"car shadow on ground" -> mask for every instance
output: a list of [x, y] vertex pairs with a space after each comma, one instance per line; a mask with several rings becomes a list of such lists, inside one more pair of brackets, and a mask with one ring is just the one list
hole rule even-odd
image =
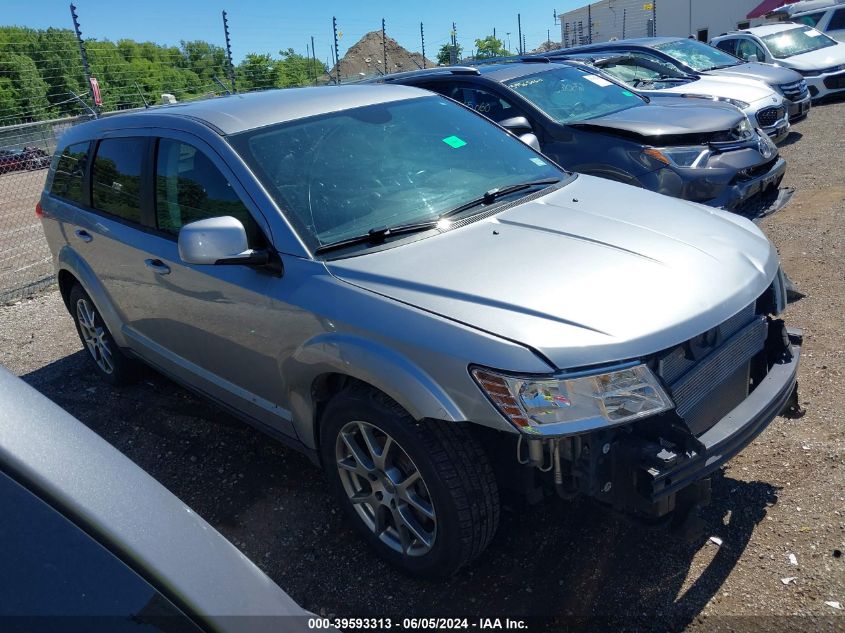
[[798, 142], [803, 138], [803, 134], [792, 129], [789, 133], [785, 139], [778, 144], [778, 146], [781, 150], [784, 147], [792, 145]]
[[[229, 538], [298, 602], [315, 613], [343, 617], [367, 615], [398, 618], [416, 616], [531, 617], [531, 630], [590, 629], [601, 623], [621, 630], [684, 629], [718, 592], [746, 548], [756, 525], [766, 516], [766, 508], [777, 501], [776, 490], [767, 483], [715, 477], [712, 503], [702, 514], [704, 530], [687, 541], [662, 529], [648, 528], [610, 514], [588, 502], [548, 502], [525, 509], [504, 511], [496, 539], [478, 561], [449, 580], [438, 581], [414, 580], [394, 570], [369, 553], [337, 508], [322, 475], [308, 459], [235, 419], [152, 371], [133, 386], [114, 388], [104, 384], [93, 372], [82, 350], [22, 377], [136, 462]], [[723, 540], [720, 546], [709, 540], [711, 535]]]

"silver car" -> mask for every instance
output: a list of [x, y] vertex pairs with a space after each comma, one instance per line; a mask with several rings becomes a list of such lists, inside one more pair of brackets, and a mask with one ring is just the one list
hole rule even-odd
[[775, 318], [786, 302], [776, 251], [755, 225], [735, 215], [565, 170], [472, 110], [438, 95], [409, 87], [360, 85], [252, 93], [104, 118], [70, 129], [59, 145], [38, 209], [54, 257], [61, 291], [97, 373], [115, 384], [135, 377], [140, 360], [205, 395], [320, 463], [347, 514], [366, 540], [388, 561], [415, 575], [451, 574], [481, 554], [497, 532], [502, 488], [539, 500], [549, 490], [566, 499], [580, 494], [650, 519], [689, 509], [707, 499], [707, 476], [744, 447], [795, 399], [800, 337]]

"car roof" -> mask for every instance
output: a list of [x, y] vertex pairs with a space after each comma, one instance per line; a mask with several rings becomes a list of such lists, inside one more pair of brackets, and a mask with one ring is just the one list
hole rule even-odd
[[[158, 590], [165, 589], [196, 617], [204, 618], [217, 631], [237, 629], [235, 616], [281, 615], [303, 615], [308, 614], [217, 531], [153, 478], [89, 428], [4, 368], [0, 366], [0, 469], [61, 512], [98, 541], [110, 544], [112, 551], [131, 567], [152, 572], [159, 581]], [[275, 618], [257, 618], [267, 626], [256, 628], [271, 631], [277, 622]]]
[[441, 67], [404, 72], [382, 76], [365, 81], [372, 83], [383, 83], [389, 85], [406, 79], [423, 78], [484, 76], [498, 82], [503, 82], [512, 79], [556, 68], [581, 66], [576, 64], [569, 64], [565, 62], [549, 62], [540, 56], [536, 62], [506, 62], [482, 63], [470, 66]]
[[541, 55], [551, 56], [563, 54], [573, 50], [582, 51], [605, 48], [630, 46], [650, 48], [659, 45], [685, 39], [685, 38], [670, 36], [661, 36], [658, 37], [631, 38], [622, 40], [616, 40], [598, 43], [574, 46], [569, 48], [563, 48], [543, 53]]
[[728, 35], [733, 35], [747, 33], [761, 37], [807, 26], [808, 25], [790, 22], [785, 22], [783, 23], [763, 25], [731, 33]]
[[134, 126], [152, 114], [175, 118], [185, 118], [204, 123], [225, 135], [313, 116], [365, 106], [422, 97], [428, 94], [415, 88], [398, 85], [387, 88], [356, 84], [350, 85], [280, 89], [243, 93], [155, 107], [140, 111], [106, 117], [101, 125], [110, 129], [118, 128], [122, 125]]

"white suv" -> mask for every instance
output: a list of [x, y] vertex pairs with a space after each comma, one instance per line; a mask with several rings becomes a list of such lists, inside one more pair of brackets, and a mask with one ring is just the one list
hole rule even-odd
[[841, 42], [845, 42], [845, 3], [828, 1], [811, 3], [800, 2], [793, 6], [784, 8], [792, 9], [789, 13], [788, 19], [793, 22], [800, 23], [814, 28]]
[[711, 45], [744, 59], [769, 63], [796, 70], [806, 78], [811, 96], [814, 100], [834, 94], [845, 93], [845, 44], [838, 42], [812, 27], [791, 22], [760, 26], [723, 35], [713, 39]]

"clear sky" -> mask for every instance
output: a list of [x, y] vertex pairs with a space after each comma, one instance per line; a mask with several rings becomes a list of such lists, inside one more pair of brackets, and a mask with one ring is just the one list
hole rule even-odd
[[[433, 58], [438, 48], [449, 40], [452, 21], [456, 23], [459, 41], [468, 55], [476, 39], [491, 34], [495, 27], [497, 36], [507, 42], [509, 31], [512, 51], [517, 49], [517, 12], [521, 13], [523, 30], [529, 50], [546, 40], [549, 29], [553, 40], [560, 40], [559, 29], [553, 21], [553, 11], [561, 12], [585, 4], [587, 0], [549, 0], [468, 2], [441, 0], [346, 0], [297, 1], [273, 0], [218, 0], [214, 2], [197, 0], [75, 0], [84, 38], [115, 39], [123, 38], [177, 45], [180, 40], [203, 39], [219, 45], [224, 45], [221, 10], [227, 9], [235, 64], [248, 52], [276, 53], [281, 49], [293, 48], [304, 54], [311, 35], [315, 37], [317, 57], [327, 60], [332, 44], [332, 15], [338, 18], [341, 55], [366, 32], [380, 29], [382, 17], [386, 20], [387, 34], [411, 51], [420, 51], [420, 22], [424, 22], [427, 57]], [[72, 28], [68, 0], [1, 0], [0, 5], [0, 23], [38, 28]]]

